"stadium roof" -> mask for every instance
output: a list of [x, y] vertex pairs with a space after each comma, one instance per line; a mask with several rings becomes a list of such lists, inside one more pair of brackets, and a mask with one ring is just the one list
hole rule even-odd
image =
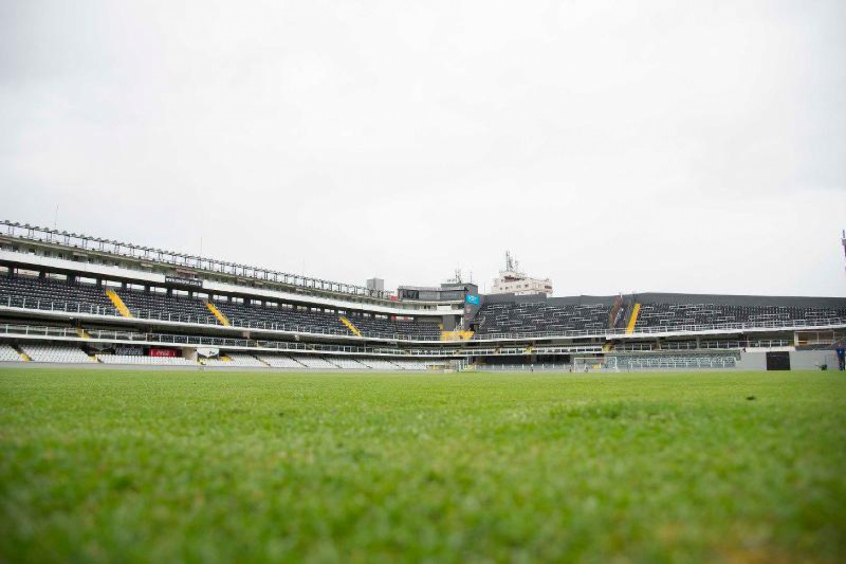
[[390, 299], [391, 291], [375, 290], [362, 286], [308, 277], [264, 268], [139, 245], [86, 235], [62, 231], [4, 220], [0, 220], [0, 234], [24, 240], [40, 242], [84, 250], [161, 263], [169, 265], [237, 276], [290, 285], [302, 288], [384, 299]]

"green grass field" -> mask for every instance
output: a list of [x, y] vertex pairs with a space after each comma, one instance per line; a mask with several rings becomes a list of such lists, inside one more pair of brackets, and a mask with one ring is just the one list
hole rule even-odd
[[0, 561], [351, 560], [627, 560], [844, 561], [846, 554], [846, 375], [834, 372], [683, 374], [515, 374], [409, 375], [162, 372], [0, 369]]

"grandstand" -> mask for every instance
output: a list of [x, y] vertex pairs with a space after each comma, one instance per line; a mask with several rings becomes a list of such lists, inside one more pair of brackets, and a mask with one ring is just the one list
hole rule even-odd
[[0, 362], [122, 365], [305, 370], [426, 370], [432, 367], [520, 368], [537, 365], [560, 367], [613, 365], [621, 370], [660, 369], [745, 369], [785, 366], [784, 353], [795, 367], [834, 366], [832, 345], [846, 338], [846, 298], [735, 296], [652, 293], [610, 296], [478, 295], [478, 287], [454, 279], [440, 288], [404, 285], [397, 294], [344, 283], [313, 279], [264, 269], [0, 221]]

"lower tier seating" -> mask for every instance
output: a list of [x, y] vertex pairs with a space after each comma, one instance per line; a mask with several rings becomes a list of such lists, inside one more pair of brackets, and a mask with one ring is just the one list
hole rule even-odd
[[11, 346], [6, 344], [0, 344], [0, 362], [15, 362], [22, 361], [20, 354]]
[[162, 366], [196, 366], [198, 362], [180, 357], [160, 357], [131, 355], [99, 354], [96, 359], [105, 364], [147, 365]]
[[392, 364], [401, 369], [408, 370], [427, 370], [429, 365], [424, 362], [419, 361], [399, 360], [391, 360]]
[[25, 344], [20, 347], [30, 358], [33, 362], [58, 363], [93, 363], [96, 362], [78, 347], [69, 345], [53, 345], [31, 344]]
[[300, 356], [295, 358], [299, 363], [307, 368], [328, 369], [336, 369], [339, 367], [322, 357], [314, 356]]
[[387, 360], [379, 359], [361, 359], [359, 362], [368, 368], [378, 370], [397, 370], [398, 366]]
[[351, 358], [340, 357], [336, 357], [332, 356], [330, 360], [333, 364], [343, 369], [354, 370], [360, 370], [367, 369], [367, 367], [355, 359]]
[[270, 367], [279, 368], [303, 369], [304, 365], [290, 357], [282, 355], [261, 355], [256, 357]]
[[252, 355], [244, 353], [232, 353], [225, 355], [226, 359], [221, 358], [215, 359], [206, 359], [202, 361], [204, 365], [208, 366], [231, 367], [258, 368], [268, 368], [267, 364], [262, 362]]
[[684, 369], [707, 368], [735, 368], [739, 357], [735, 354], [682, 355], [668, 355], [652, 354], [654, 355], [608, 357], [617, 359], [617, 366], [620, 370], [631, 369]]

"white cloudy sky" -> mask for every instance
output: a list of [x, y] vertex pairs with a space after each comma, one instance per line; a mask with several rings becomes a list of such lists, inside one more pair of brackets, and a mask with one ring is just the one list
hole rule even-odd
[[557, 294], [670, 291], [846, 295], [841, 229], [846, 226], [846, 3], [841, 0], [621, 1], [388, 1], [148, 2], [0, 0], [0, 218], [52, 226], [57, 205], [59, 228], [186, 251], [208, 255], [353, 283], [380, 274], [389, 284], [437, 284], [458, 266], [488, 287], [509, 248], [530, 273], [553, 277]]

